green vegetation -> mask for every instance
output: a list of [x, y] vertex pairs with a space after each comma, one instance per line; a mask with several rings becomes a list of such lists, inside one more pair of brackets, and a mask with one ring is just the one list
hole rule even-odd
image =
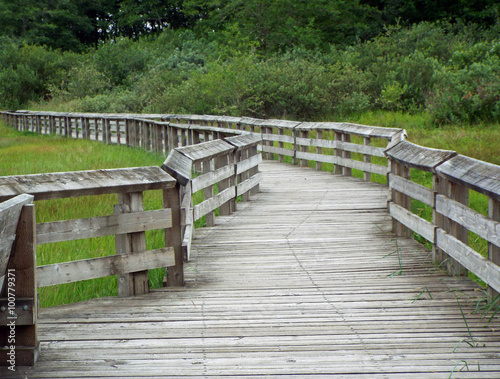
[[[165, 160], [163, 156], [128, 147], [108, 146], [98, 142], [66, 139], [58, 136], [41, 136], [30, 133], [20, 133], [0, 124], [0, 175], [18, 175], [51, 172], [144, 166], [151, 165], [159, 166]], [[36, 202], [37, 222], [43, 222], [100, 216], [113, 214], [113, 205], [117, 203], [116, 195], [105, 195]], [[37, 246], [37, 265], [43, 265], [115, 254], [114, 238], [110, 236], [90, 239], [57, 243]], [[116, 276], [39, 289], [41, 307], [45, 307], [85, 300], [96, 297], [113, 296], [117, 294]], [[157, 209], [162, 207], [162, 195], [156, 191], [148, 191], [145, 195], [144, 203], [145, 209]], [[164, 246], [162, 231], [149, 231], [147, 235], [147, 249], [160, 248]], [[156, 288], [161, 287], [165, 269], [156, 269], [149, 272], [151, 287]]]

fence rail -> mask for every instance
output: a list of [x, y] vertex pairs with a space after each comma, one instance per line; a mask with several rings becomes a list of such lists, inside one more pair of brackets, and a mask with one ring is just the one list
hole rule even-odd
[[[0, 113], [6, 122], [20, 130], [28, 130], [40, 133], [53, 132], [77, 138], [91, 138], [110, 143], [121, 143], [167, 154], [177, 148], [224, 138], [228, 141], [232, 136], [252, 134], [261, 137], [259, 148], [265, 158], [287, 159], [302, 166], [311, 165], [324, 170], [323, 164], [330, 164], [334, 174], [351, 176], [354, 170], [362, 171], [364, 180], [370, 181], [372, 174], [387, 175], [392, 194], [388, 209], [394, 220], [394, 230], [399, 235], [410, 235], [409, 229], [415, 231], [433, 244], [435, 261], [445, 261], [452, 274], [463, 274], [469, 269], [489, 284], [492, 295], [500, 289], [498, 284], [500, 256], [498, 241], [500, 215], [499, 204], [500, 184], [499, 167], [459, 155], [454, 152], [437, 150], [418, 146], [405, 141], [406, 133], [403, 129], [384, 128], [345, 123], [318, 123], [278, 120], [264, 120], [245, 117], [194, 115], [121, 115], [14, 111]], [[195, 149], [186, 148], [185, 154], [178, 152], [167, 161], [184, 188], [181, 193], [183, 207], [186, 211], [184, 228], [189, 229], [192, 218], [207, 214], [210, 221], [212, 204], [220, 206], [215, 199], [233, 198], [229, 190], [217, 197], [210, 195], [213, 182], [219, 180], [220, 188], [224, 188], [229, 169], [221, 166], [201, 172], [204, 179], [194, 180], [187, 166], [194, 164], [201, 169], [205, 166], [194, 157], [189, 158], [187, 152]], [[468, 207], [469, 189], [488, 196], [489, 205], [488, 216], [481, 215]], [[189, 202], [191, 198], [193, 180], [197, 187], [205, 186], [207, 203], [196, 208], [191, 217]], [[472, 250], [467, 241], [469, 232], [475, 233], [488, 242], [488, 259]], [[434, 181], [432, 189], [411, 181], [410, 169], [433, 173]], [[433, 220], [428, 221], [411, 212], [411, 199], [418, 200], [432, 208]], [[238, 188], [243, 189], [245, 184], [240, 183]]]
[[[19, 194], [28, 193], [34, 196], [35, 201], [83, 196], [92, 196], [108, 194], [118, 194], [118, 202], [113, 215], [89, 218], [39, 223], [36, 229], [36, 245], [115, 235], [116, 255], [41, 266], [36, 269], [37, 287], [42, 287], [118, 274], [118, 290], [120, 297], [149, 292], [147, 269], [166, 267], [172, 268], [174, 277], [182, 277], [182, 255], [180, 249], [180, 214], [175, 180], [156, 166], [126, 169], [102, 170], [0, 177], [0, 202]], [[150, 190], [162, 190], [164, 198], [164, 209], [149, 211], [143, 211], [143, 192]], [[166, 248], [146, 250], [145, 231], [154, 229], [165, 229]], [[171, 278], [171, 285], [176, 281]]]
[[[260, 137], [252, 135], [243, 135], [220, 140], [210, 141], [191, 146], [176, 148], [169, 155], [162, 166], [164, 170], [178, 180], [182, 211], [184, 215], [183, 230], [183, 248], [185, 259], [188, 261], [192, 237], [194, 233], [194, 222], [205, 216], [207, 226], [214, 226], [215, 210], [219, 209], [221, 215], [228, 215], [236, 210], [236, 200], [238, 196], [242, 196], [244, 202], [249, 199], [249, 194], [258, 191], [261, 175], [258, 170], [258, 165], [261, 161], [261, 156], [256, 149], [261, 140]], [[195, 205], [193, 196], [198, 191], [202, 192], [203, 200]]]
[[[490, 297], [496, 296], [500, 290], [500, 167], [460, 155], [453, 151], [439, 150], [423, 147], [404, 141], [387, 150], [386, 153], [391, 162], [391, 172], [389, 176], [389, 186], [392, 191], [392, 199], [389, 205], [389, 211], [394, 220], [394, 230], [397, 235], [409, 236], [409, 230], [414, 231], [432, 243], [435, 262], [445, 262], [449, 272], [455, 275], [465, 275], [468, 269], [489, 285]], [[469, 190], [473, 190], [488, 197], [488, 216], [481, 214], [469, 207]], [[426, 221], [411, 211], [411, 199], [415, 199], [432, 208], [433, 216], [432, 222]], [[433, 173], [433, 187], [429, 188], [411, 181], [410, 169]], [[468, 245], [470, 231], [488, 242], [488, 257], [484, 257]]]

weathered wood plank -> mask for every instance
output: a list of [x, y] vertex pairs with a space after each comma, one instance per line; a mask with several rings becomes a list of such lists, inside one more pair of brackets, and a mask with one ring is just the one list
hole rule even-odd
[[458, 202], [441, 195], [436, 195], [436, 211], [454, 221], [483, 238], [497, 246], [500, 246], [500, 222], [488, 219], [487, 217]]
[[37, 245], [59, 242], [121, 234], [141, 232], [149, 230], [170, 228], [172, 226], [171, 213], [171, 209], [160, 209], [158, 210], [147, 211], [132, 213], [125, 213], [118, 215], [107, 216], [83, 219], [78, 219], [45, 223], [41, 223], [37, 225]]
[[495, 165], [464, 156], [458, 155], [447, 161], [438, 167], [436, 171], [447, 179], [453, 182], [458, 183], [497, 200], [500, 200], [500, 166]]
[[261, 154], [257, 154], [250, 157], [241, 161], [237, 162], [236, 167], [236, 174], [239, 175], [253, 168], [258, 166], [262, 161], [262, 156]]
[[35, 200], [44, 200], [68, 197], [95, 195], [123, 192], [155, 190], [156, 189], [171, 188], [175, 186], [175, 180], [157, 166], [122, 169], [114, 169], [41, 174], [18, 176], [10, 176], [0, 177], [0, 202], [20, 194], [26, 193], [34, 195]]
[[81, 260], [37, 267], [37, 287], [43, 287], [103, 277], [113, 275], [136, 272], [156, 268], [174, 266], [175, 260], [173, 248], [169, 247], [165, 248], [133, 253]]
[[191, 159], [183, 154], [177, 150], [171, 150], [168, 156], [162, 165], [161, 168], [166, 172], [176, 179], [181, 185], [185, 186], [192, 177], [192, 171], [193, 163]]
[[423, 219], [412, 213], [406, 209], [392, 202], [389, 205], [389, 212], [391, 216], [415, 232], [419, 234], [425, 238], [429, 241], [433, 243], [435, 239], [435, 235], [434, 237], [436, 227], [431, 223]]
[[440, 229], [436, 229], [436, 243], [438, 247], [444, 251], [463, 266], [483, 280], [497, 291], [500, 291], [500, 267], [487, 259], [468, 246], [451, 235]]
[[262, 145], [261, 147], [261, 151], [265, 153], [270, 153], [293, 157], [296, 155], [295, 154], [294, 150], [285, 148], [276, 147], [274, 146]]
[[197, 177], [192, 180], [192, 191], [193, 193], [219, 182], [232, 176], [235, 174], [235, 170], [234, 165], [227, 165], [214, 171], [210, 171]]
[[402, 141], [391, 147], [385, 151], [385, 154], [393, 160], [408, 167], [414, 168], [429, 172], [435, 172], [436, 167], [455, 156], [457, 153], [452, 151], [435, 149], [424, 147], [406, 141]]
[[3, 293], [5, 276], [6, 271], [14, 242], [16, 238], [16, 232], [23, 205], [32, 204], [34, 197], [30, 195], [23, 194], [6, 201], [0, 203], [0, 295]]
[[193, 217], [195, 221], [208, 213], [212, 212], [223, 204], [230, 200], [236, 196], [236, 191], [235, 187], [231, 187], [206, 200], [201, 203], [194, 206], [193, 211]]
[[390, 188], [394, 189], [410, 197], [420, 201], [425, 204], [434, 207], [434, 191], [431, 189], [394, 174], [389, 174], [389, 184]]
[[262, 173], [258, 173], [256, 174], [250, 178], [238, 184], [236, 188], [236, 192], [237, 196], [238, 196], [249, 191], [258, 185], [259, 185], [262, 179]]

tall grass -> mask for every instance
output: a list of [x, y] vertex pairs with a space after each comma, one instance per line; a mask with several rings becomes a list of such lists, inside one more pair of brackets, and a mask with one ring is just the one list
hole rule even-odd
[[[164, 156], [122, 146], [107, 146], [99, 142], [67, 139], [59, 136], [42, 136], [31, 133], [18, 132], [0, 123], [0, 175], [20, 175], [41, 173], [146, 166], [152, 165], [159, 166], [164, 160]], [[114, 205], [117, 201], [117, 195], [101, 195], [36, 202], [37, 222], [43, 222], [100, 216], [112, 214]], [[110, 236], [84, 240], [72, 241], [37, 246], [37, 265], [43, 265], [104, 256], [115, 254], [114, 237]], [[96, 297], [113, 296], [117, 295], [117, 283], [116, 276], [96, 279], [39, 289], [41, 307], [47, 307], [80, 301]], [[162, 197], [160, 191], [150, 191], [145, 193], [144, 202], [145, 209], [159, 209], [162, 205]], [[164, 243], [162, 231], [147, 231], [147, 249], [161, 248]], [[153, 288], [161, 286], [165, 269], [150, 270], [150, 283]]]

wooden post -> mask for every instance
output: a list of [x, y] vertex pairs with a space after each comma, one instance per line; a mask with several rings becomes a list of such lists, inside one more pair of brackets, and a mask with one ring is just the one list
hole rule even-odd
[[[316, 139], [318, 142], [322, 140], [323, 135], [323, 131], [319, 130], [318, 129]], [[316, 170], [321, 171], [322, 167], [322, 162], [320, 161], [316, 161]], [[318, 146], [316, 148], [316, 154], [321, 155], [322, 153], [322, 147]]]
[[[343, 167], [342, 165], [337, 163], [336, 165], [335, 163], [334, 174], [337, 175], [342, 175], [343, 173]], [[339, 158], [343, 158], [343, 151], [341, 148], [337, 147], [335, 149], [335, 156]], [[340, 142], [341, 143], [343, 139], [342, 134], [343, 133], [335, 132], [335, 139], [338, 143]]]
[[[128, 296], [144, 294], [149, 292], [149, 285], [148, 274], [147, 270], [123, 275], [118, 275], [118, 295], [123, 297]], [[139, 253], [143, 253], [146, 249], [145, 232], [138, 232], [119, 235], [115, 237], [116, 254]], [[139, 212], [143, 211], [143, 196], [142, 192], [133, 192], [129, 193], [118, 194], [118, 199], [119, 203], [115, 208], [115, 214]]]
[[[410, 197], [396, 190], [392, 189], [391, 191], [392, 201], [396, 204], [410, 211], [411, 211], [411, 201]], [[392, 174], [397, 175], [405, 179], [410, 179], [410, 169], [402, 164], [392, 161], [391, 164], [391, 170]], [[393, 232], [398, 236], [411, 237], [411, 229], [405, 227], [404, 225], [393, 218]]]
[[[434, 173], [433, 176], [433, 188], [435, 195], [440, 194], [446, 194], [448, 197], [447, 189], [448, 182], [443, 178]], [[441, 229], [446, 230], [445, 223], [447, 223], [447, 219], [442, 215], [436, 211], [435, 200], [434, 196], [433, 217], [433, 224]], [[435, 264], [440, 264], [447, 259], [447, 254], [445, 253], [434, 244], [432, 250], [432, 259]]]
[[[213, 197], [213, 185], [210, 185], [204, 189], [204, 201]], [[213, 211], [206, 214], [206, 226], [210, 226], [209, 227], [214, 225], [214, 221], [215, 215]], [[211, 165], [212, 159], [210, 159], [202, 162], [203, 168], [203, 173], [209, 173], [211, 170]]]
[[[34, 204], [24, 205], [21, 213], [16, 233], [16, 238], [7, 269], [5, 280], [8, 288], [11, 284], [15, 291], [6, 291], [6, 298], [0, 300], [1, 314], [5, 313], [5, 326], [0, 326], [0, 346], [9, 348], [0, 350], [1, 354], [0, 366], [33, 366], [37, 360], [40, 352], [40, 346], [37, 336], [37, 316], [38, 312], [36, 278], [36, 220]], [[11, 306], [17, 316], [14, 320], [10, 313]], [[15, 350], [9, 347], [15, 345]]]
[[[469, 205], [469, 192], [468, 188], [459, 184], [451, 182], [450, 185], [450, 198], [467, 206]], [[448, 230], [450, 233], [452, 235], [462, 242], [468, 245], [468, 229], [457, 223], [451, 220], [450, 221], [450, 229]], [[450, 259], [448, 262], [448, 270], [452, 276], [468, 276], [468, 271], [454, 259]]]
[[[364, 174], [364, 181], [369, 182], [371, 181], [371, 173], [367, 171], [365, 171]], [[369, 137], [364, 137], [364, 146], [370, 146], [371, 144], [371, 138]], [[364, 157], [364, 162], [367, 163], [371, 163], [371, 155], [369, 154], [365, 154]]]
[[172, 227], [165, 230], [165, 246], [173, 246], [175, 255], [175, 266], [169, 267], [167, 269], [167, 286], [184, 286], [183, 260], [184, 260], [182, 249], [181, 222], [180, 199], [180, 185], [177, 183], [176, 187], [168, 190], [163, 190], [163, 198], [164, 208], [170, 208], [172, 212]]
[[[283, 164], [284, 158], [283, 154], [279, 154], [279, 162]], [[283, 128], [279, 128], [279, 135], [282, 136], [284, 135], [284, 130]], [[283, 141], [279, 141], [279, 147], [283, 149], [284, 147], [284, 143]]]
[[[490, 197], [489, 202], [488, 214], [489, 218], [495, 221], [500, 221], [500, 201]], [[497, 265], [500, 265], [500, 247], [495, 245], [491, 243], [488, 243], [488, 259]], [[489, 300], [493, 300], [493, 299], [500, 294], [489, 286], [488, 290]]]
[[[251, 157], [259, 154], [258, 151], [257, 145], [256, 145], [247, 149], [247, 157]], [[252, 195], [257, 194], [260, 190], [260, 186], [258, 183], [254, 188], [249, 191], [249, 194]], [[253, 176], [259, 172], [258, 166], [256, 166], [251, 169], [249, 173], [249, 177]]]
[[[349, 167], [344, 167], [343, 170], [343, 176], [352, 176], [352, 169]], [[351, 135], [349, 134], [343, 134], [342, 141], [347, 143], [351, 142]], [[351, 152], [349, 151], [343, 151], [343, 157], [346, 159], [351, 159]]]
[[[301, 159], [301, 162], [300, 166], [303, 167], [308, 167], [308, 160], [306, 159]], [[309, 134], [307, 130], [302, 130], [301, 133], [301, 137], [307, 139]], [[301, 148], [301, 152], [307, 153], [308, 151], [308, 146], [306, 145], [302, 145]]]

